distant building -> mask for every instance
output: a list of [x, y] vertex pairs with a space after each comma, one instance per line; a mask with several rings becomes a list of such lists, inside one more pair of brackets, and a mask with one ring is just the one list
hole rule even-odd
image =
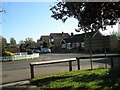
[[50, 42], [51, 42], [53, 46], [58, 47], [60, 47], [60, 44], [62, 39], [65, 39], [71, 36], [67, 33], [61, 32], [63, 33], [51, 33], [50, 36]]
[[37, 40], [37, 43], [41, 43], [41, 44], [46, 41], [49, 42], [50, 38], [50, 36], [46, 35], [42, 36], [41, 36], [39, 40]]
[[61, 44], [61, 52], [78, 52], [83, 50], [85, 46], [85, 43], [84, 38], [87, 37], [99, 37], [104, 36], [99, 32], [87, 32], [89, 33], [84, 34], [86, 33], [81, 34], [77, 34], [75, 35], [72, 33], [71, 32], [71, 36], [65, 39], [62, 39]]
[[51, 43], [52, 45], [52, 51], [55, 52], [59, 52], [60, 46], [61, 48], [60, 44], [62, 39], [65, 39], [71, 36], [67, 33], [61, 32], [63, 33], [50, 33], [50, 35], [45, 36], [41, 36], [39, 40], [37, 40], [37, 43], [44, 44], [42, 43], [46, 41]]

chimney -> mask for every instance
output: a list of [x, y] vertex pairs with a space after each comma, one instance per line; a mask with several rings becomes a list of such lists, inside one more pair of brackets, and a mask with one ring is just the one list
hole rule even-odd
[[75, 34], [72, 32], [71, 35], [72, 36]]

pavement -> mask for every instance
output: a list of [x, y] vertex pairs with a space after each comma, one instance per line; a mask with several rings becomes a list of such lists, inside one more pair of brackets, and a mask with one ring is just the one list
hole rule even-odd
[[1, 85], [0, 86], [1, 90], [30, 90], [35, 89], [36, 90], [40, 90], [37, 86], [33, 85], [31, 85], [29, 80], [24, 80], [22, 81], [21, 81], [10, 83], [5, 84]]

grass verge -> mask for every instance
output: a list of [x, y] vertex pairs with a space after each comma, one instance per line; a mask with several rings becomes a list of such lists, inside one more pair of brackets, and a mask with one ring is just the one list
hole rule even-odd
[[88, 70], [90, 69], [84, 70], [78, 70], [70, 72], [66, 72], [52, 75], [39, 77], [37, 78], [32, 79], [31, 83], [38, 86], [38, 87], [43, 88], [50, 88], [55, 89], [60, 88], [60, 89], [62, 88], [67, 89], [71, 88], [82, 89], [92, 89], [109, 90], [120, 89], [120, 69], [114, 69], [108, 68], [110, 69], [98, 69]]

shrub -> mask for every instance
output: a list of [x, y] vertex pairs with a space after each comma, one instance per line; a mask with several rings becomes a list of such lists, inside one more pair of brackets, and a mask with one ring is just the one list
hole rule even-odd
[[2, 52], [2, 56], [16, 56], [12, 53], [7, 51], [3, 51], [5, 52]]
[[30, 49], [26, 50], [27, 52], [27, 54], [33, 54], [33, 51]]

